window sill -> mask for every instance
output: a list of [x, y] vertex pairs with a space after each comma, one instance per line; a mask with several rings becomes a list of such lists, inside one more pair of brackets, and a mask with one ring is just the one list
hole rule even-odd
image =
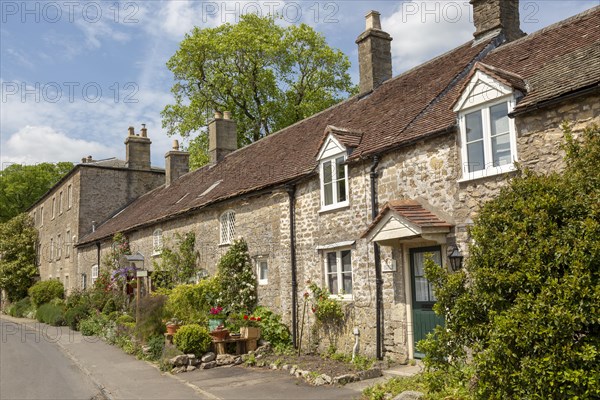
[[162, 255], [162, 251], [155, 251], [150, 255], [153, 257], [157, 257]]
[[491, 177], [500, 175], [516, 171], [517, 169], [514, 164], [509, 164], [511, 165], [507, 165], [500, 167], [492, 167], [485, 170], [471, 173], [466, 173], [466, 176], [462, 178], [457, 181], [459, 183], [463, 183]]
[[268, 280], [259, 280], [258, 283], [259, 286], [264, 286], [268, 285]]
[[319, 214], [334, 211], [336, 211], [349, 208], [349, 203], [347, 200], [346, 202], [338, 203], [334, 205], [324, 206], [320, 207], [322, 208], [318, 211]]

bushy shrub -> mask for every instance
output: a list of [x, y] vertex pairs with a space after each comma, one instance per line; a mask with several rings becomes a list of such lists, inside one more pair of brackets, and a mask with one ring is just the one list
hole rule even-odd
[[40, 306], [37, 310], [36, 317], [38, 321], [51, 325], [56, 326], [61, 326], [65, 324], [64, 308], [58, 304], [47, 303]]
[[165, 344], [165, 339], [163, 335], [158, 336], [154, 336], [149, 339], [147, 343], [149, 350], [147, 358], [153, 361], [158, 360], [161, 356], [163, 352]]
[[274, 348], [278, 350], [283, 350], [292, 346], [291, 334], [287, 326], [281, 322], [281, 316], [272, 312], [272, 311], [265, 307], [259, 306], [254, 310], [254, 315], [261, 318], [260, 324], [261, 332], [261, 337], [265, 340], [271, 343]]
[[189, 324], [181, 327], [174, 335], [173, 340], [178, 349], [187, 354], [192, 353], [198, 355], [205, 353], [209, 348], [212, 342], [212, 340], [207, 328], [204, 327], [197, 324]]
[[115, 322], [119, 325], [123, 325], [126, 323], [135, 323], [135, 318], [127, 314], [122, 314], [117, 318]]
[[67, 326], [74, 330], [78, 330], [78, 328], [80, 321], [89, 317], [90, 313], [90, 309], [84, 304], [78, 304], [69, 309], [67, 305], [67, 309], [65, 315], [65, 319]]
[[248, 252], [248, 244], [242, 239], [234, 241], [231, 245], [226, 254], [222, 256], [217, 265], [218, 270], [216, 278], [219, 288], [219, 297], [215, 303], [224, 307], [226, 313], [245, 312], [251, 312], [255, 307], [257, 303], [256, 277], [254, 274], [254, 268]]
[[27, 297], [22, 299], [10, 306], [10, 307], [7, 311], [8, 314], [14, 317], [21, 318], [25, 317], [29, 317], [30, 313], [36, 310], [30, 299]]
[[49, 302], [53, 299], [57, 298], [62, 299], [64, 296], [64, 289], [63, 285], [60, 281], [52, 279], [53, 280], [42, 281], [38, 282], [29, 288], [28, 292], [32, 302], [36, 307], [40, 307], [41, 305]]
[[150, 337], [164, 334], [166, 328], [163, 321], [164, 315], [164, 306], [167, 299], [163, 296], [152, 295], [141, 298], [139, 304], [139, 315], [136, 324], [136, 335], [139, 340], [145, 343]]
[[179, 285], [170, 291], [165, 308], [165, 314], [169, 317], [174, 317], [180, 320], [185, 324], [196, 323], [202, 325], [206, 323], [210, 308], [215, 304], [219, 289], [215, 278], [202, 279], [198, 284], [189, 284]]
[[105, 336], [103, 331], [109, 327], [109, 321], [108, 317], [100, 313], [96, 312], [87, 318], [80, 321], [79, 325], [79, 329], [82, 335], [87, 336]]
[[475, 397], [483, 399], [583, 399], [600, 398], [600, 315], [598, 308], [600, 293], [600, 180], [600, 129], [596, 126], [584, 131], [581, 142], [574, 140], [567, 128], [566, 165], [564, 172], [541, 175], [521, 171], [497, 198], [485, 204], [471, 231], [474, 245], [470, 246], [466, 270], [450, 273], [432, 262], [426, 262], [426, 276], [434, 283], [437, 300], [435, 311], [445, 316], [446, 327], [436, 327], [435, 334], [419, 344], [419, 348], [425, 351], [428, 383], [432, 391], [441, 392], [456, 384], [466, 386]]

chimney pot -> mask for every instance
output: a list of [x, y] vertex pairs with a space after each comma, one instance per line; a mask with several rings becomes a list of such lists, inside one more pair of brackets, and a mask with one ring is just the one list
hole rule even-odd
[[227, 120], [231, 120], [232, 115], [230, 111], [224, 111], [223, 115], [223, 119]]
[[81, 160], [82, 163], [86, 163], [87, 162], [87, 158], [85, 157], [84, 156]]
[[142, 124], [141, 135], [143, 137], [147, 137], [147, 131], [146, 124]]
[[214, 118], [215, 119], [221, 119], [223, 118], [223, 114], [219, 111], [215, 111]]
[[373, 29], [381, 30], [380, 14], [378, 11], [372, 10], [366, 15], [366, 30]]
[[130, 126], [128, 129], [129, 132], [129, 136], [133, 136], [135, 135], [135, 131], [133, 126]]
[[90, 163], [94, 160], [93, 159], [91, 155], [88, 155], [87, 158], [87, 162]]
[[179, 144], [178, 140], [174, 139], [176, 140], [173, 140], [172, 150], [173, 149], [175, 151], [179, 151]]
[[179, 178], [181, 176], [189, 172], [189, 152], [179, 151], [179, 144], [178, 140], [173, 140], [173, 146], [172, 150], [166, 153], [165, 158], [165, 185], [166, 187], [170, 186], [172, 182]]

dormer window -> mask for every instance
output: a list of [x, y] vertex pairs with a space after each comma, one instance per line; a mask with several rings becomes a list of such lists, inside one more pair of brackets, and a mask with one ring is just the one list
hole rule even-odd
[[462, 173], [461, 181], [465, 181], [505, 173], [515, 170], [514, 164], [517, 160], [516, 137], [516, 131], [513, 119], [508, 116], [515, 106], [515, 95], [512, 87], [480, 71], [476, 71], [466, 87], [454, 110], [458, 113], [458, 117], [460, 129], [460, 141]]

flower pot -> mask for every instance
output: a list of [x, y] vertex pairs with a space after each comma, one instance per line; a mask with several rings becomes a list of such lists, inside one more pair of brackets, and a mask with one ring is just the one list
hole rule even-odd
[[180, 327], [179, 325], [175, 324], [169, 324], [166, 326], [167, 330], [167, 334], [174, 335]]
[[240, 330], [241, 337], [245, 338], [246, 339], [253, 339], [258, 340], [260, 337], [260, 332], [261, 334], [260, 328], [254, 327], [241, 327]]
[[228, 329], [223, 329], [219, 330], [214, 330], [208, 333], [213, 337], [213, 340], [219, 341], [227, 339], [228, 335], [229, 337], [229, 333]]
[[209, 332], [216, 330], [219, 325], [223, 324], [224, 320], [222, 319], [210, 319], [208, 320], [209, 324]]

